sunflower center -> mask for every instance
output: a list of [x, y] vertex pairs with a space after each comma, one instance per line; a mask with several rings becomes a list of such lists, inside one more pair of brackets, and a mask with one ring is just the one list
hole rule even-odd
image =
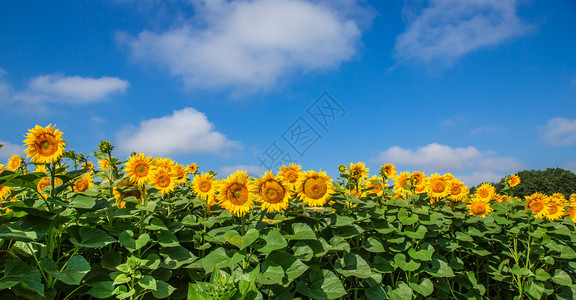
[[236, 183], [234, 183], [228, 188], [227, 193], [227, 199], [235, 205], [240, 206], [241, 206], [247, 202], [248, 198], [248, 190], [246, 186], [242, 184]]
[[543, 203], [541, 201], [537, 200], [530, 202], [529, 206], [531, 210], [537, 213], [541, 211], [544, 207]]
[[75, 188], [76, 186], [76, 192], [80, 192], [81, 193], [87, 190], [88, 186], [88, 183], [86, 179], [79, 179], [76, 183]]
[[212, 184], [208, 181], [204, 181], [200, 184], [199, 189], [200, 191], [204, 193], [210, 191]]
[[136, 166], [134, 170], [135, 170], [135, 175], [138, 177], [143, 177], [147, 176], [149, 170], [149, 166], [147, 164], [141, 163]]
[[54, 154], [57, 150], [57, 143], [54, 139], [54, 137], [47, 135], [43, 135], [39, 140], [37, 149], [39, 153], [43, 156], [50, 156]]
[[443, 181], [437, 180], [437, 182], [436, 180], [432, 186], [433, 191], [436, 193], [441, 193], [445, 191], [445, 183]]
[[284, 198], [285, 194], [284, 188], [278, 182], [270, 180], [264, 183], [261, 189], [261, 195], [265, 202], [267, 202], [273, 204], [281, 202]]
[[169, 186], [170, 184], [170, 177], [166, 174], [160, 174], [157, 180], [157, 185], [162, 188], [165, 188]]
[[552, 215], [556, 214], [558, 211], [558, 207], [555, 203], [550, 205], [549, 206], [549, 210], [550, 208], [549, 214]]
[[286, 175], [286, 177], [290, 183], [293, 183], [297, 181], [298, 177], [295, 171], [288, 171]]
[[306, 196], [313, 199], [317, 199], [321, 198], [326, 194], [327, 190], [327, 186], [325, 182], [322, 178], [310, 178], [305, 181], [304, 186], [304, 192]]
[[451, 194], [453, 195], [457, 195], [461, 193], [461, 189], [460, 186], [457, 185], [453, 185], [451, 188]]
[[479, 192], [478, 190], [478, 195], [483, 198], [488, 198], [489, 196], [489, 195], [488, 191], [484, 190], [480, 190]]
[[483, 215], [486, 211], [486, 206], [484, 203], [480, 202], [473, 202], [471, 206], [471, 210], [474, 215]]

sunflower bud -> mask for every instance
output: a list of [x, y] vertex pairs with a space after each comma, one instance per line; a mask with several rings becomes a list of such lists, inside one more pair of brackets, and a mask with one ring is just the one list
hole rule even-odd
[[107, 140], [105, 140], [100, 142], [98, 148], [100, 152], [106, 153], [110, 153], [114, 148], [114, 146], [112, 146], [111, 142]]
[[346, 172], [346, 168], [347, 170], [346, 166], [342, 165], [341, 164], [338, 168], [338, 170], [341, 174], [342, 173]]

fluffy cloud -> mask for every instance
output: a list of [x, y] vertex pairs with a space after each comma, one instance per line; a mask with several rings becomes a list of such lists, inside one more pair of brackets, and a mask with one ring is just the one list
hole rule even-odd
[[135, 128], [127, 128], [118, 133], [118, 148], [122, 151], [126, 152], [135, 151], [153, 155], [166, 156], [177, 154], [202, 153], [212, 153], [222, 155], [232, 148], [239, 147], [239, 143], [227, 139], [225, 135], [219, 132], [215, 131], [215, 126], [210, 122], [204, 114], [192, 108], [185, 108], [181, 110], [174, 111], [172, 115], [162, 117], [141, 122], [139, 127]]
[[250, 176], [254, 177], [258, 177], [262, 176], [265, 172], [266, 171], [263, 167], [254, 165], [236, 165], [234, 166], [225, 166], [220, 168], [217, 173], [218, 173], [218, 178], [226, 178], [233, 173], [239, 170], [242, 170], [247, 172]]
[[327, 69], [336, 67], [342, 62], [350, 59], [356, 52], [355, 46], [359, 41], [361, 34], [358, 23], [346, 16], [342, 8], [354, 6], [356, 15], [361, 11], [353, 1], [343, 1], [348, 5], [332, 5], [321, 2], [313, 2], [301, 0], [248, 0], [226, 1], [192, 1], [195, 9], [195, 17], [172, 29], [161, 33], [144, 31], [134, 37], [119, 33], [118, 40], [128, 46], [134, 59], [138, 61], [155, 63], [169, 70], [172, 75], [181, 77], [189, 87], [200, 88], [223, 87], [237, 89], [267, 89], [281, 78], [292, 73]]
[[[2, 140], [0, 140], [0, 145], [4, 145], [0, 149], [0, 159], [4, 160], [9, 158], [10, 157], [14, 154], [18, 154], [24, 156], [25, 156], [24, 150], [25, 148], [24, 146], [13, 144], [9, 142]], [[0, 164], [5, 164], [5, 162], [0, 161]]]
[[50, 74], [36, 77], [29, 81], [25, 90], [19, 92], [14, 95], [14, 99], [26, 102], [44, 102], [75, 103], [88, 103], [102, 100], [112, 94], [125, 92], [129, 84], [128, 82], [114, 77], [108, 77], [94, 78], [75, 76], [65, 76], [57, 74]]
[[397, 37], [395, 48], [396, 57], [403, 61], [417, 61], [427, 63], [434, 61], [441, 61], [449, 64], [454, 60], [474, 50], [502, 43], [512, 38], [526, 34], [531, 27], [521, 21], [517, 14], [517, 0], [476, 0], [472, 1], [450, 0], [430, 0], [428, 6], [422, 9], [407, 6], [404, 11], [404, 15], [408, 22], [406, 31]]
[[400, 168], [404, 167], [413, 168], [427, 172], [436, 172], [441, 173], [450, 172], [462, 179], [469, 185], [475, 185], [482, 182], [489, 182], [498, 180], [504, 176], [514, 172], [519, 171], [523, 165], [513, 158], [505, 157], [497, 157], [491, 152], [482, 152], [471, 146], [463, 148], [453, 148], [449, 146], [435, 143], [432, 143], [414, 150], [407, 149], [397, 146], [392, 147], [380, 153], [376, 161], [381, 164], [388, 163], [393, 163]]
[[540, 128], [541, 135], [541, 139], [555, 146], [565, 146], [572, 145], [576, 143], [576, 119], [572, 120], [558, 117], [552, 119], [544, 126]]

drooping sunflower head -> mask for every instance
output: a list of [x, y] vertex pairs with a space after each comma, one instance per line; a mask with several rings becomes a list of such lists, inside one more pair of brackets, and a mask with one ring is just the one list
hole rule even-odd
[[142, 153], [131, 156], [126, 163], [124, 170], [127, 174], [126, 175], [129, 179], [131, 181], [139, 186], [143, 185], [150, 182], [154, 178], [155, 168], [152, 162], [152, 158], [148, 156], [148, 157], [143, 153]]
[[255, 180], [256, 201], [261, 202], [261, 209], [270, 212], [274, 211], [278, 212], [283, 209], [287, 210], [290, 195], [290, 191], [287, 185], [279, 178], [275, 177], [273, 173], [270, 171], [264, 174], [261, 178]]
[[300, 199], [308, 204], [308, 205], [313, 207], [318, 206], [323, 206], [332, 195], [334, 192], [334, 188], [332, 184], [332, 179], [324, 172], [319, 173], [313, 170], [309, 170], [311, 171], [303, 172], [301, 178], [297, 187], [297, 193]]
[[238, 217], [242, 217], [250, 211], [254, 205], [254, 200], [255, 196], [253, 192], [254, 184], [246, 174], [245, 172], [235, 172], [226, 179], [222, 181], [218, 191], [219, 193], [217, 197], [219, 205], [233, 214]]
[[43, 127], [36, 125], [34, 129], [29, 129], [29, 133], [26, 135], [26, 139], [23, 141], [28, 147], [24, 150], [27, 154], [27, 157], [31, 157], [33, 162], [40, 163], [52, 163], [57, 161], [64, 153], [64, 148], [67, 144], [63, 141], [62, 137], [63, 133], [50, 124], [49, 126]]
[[456, 178], [453, 178], [449, 183], [449, 193], [450, 193], [448, 197], [452, 202], [465, 202], [469, 193], [469, 189], [463, 183], [463, 182]]
[[358, 182], [360, 182], [366, 178], [368, 177], [369, 168], [367, 168], [365, 164], [363, 162], [360, 162], [356, 163], [350, 163], [350, 168], [348, 172], [348, 175], [353, 178]]
[[495, 193], [495, 187], [492, 185], [488, 183], [482, 183], [481, 186], [476, 189], [475, 196], [487, 200], [492, 200], [493, 197]]
[[434, 172], [429, 178], [427, 190], [428, 194], [433, 201], [437, 201], [438, 200], [449, 196], [451, 192], [450, 191], [450, 184], [449, 186], [450, 181], [447, 181], [447, 176], [442, 176]]
[[394, 180], [394, 188], [396, 193], [399, 194], [406, 195], [411, 194], [411, 177], [409, 172], [402, 172], [400, 173], [395, 175]]
[[390, 163], [388, 163], [381, 167], [380, 171], [380, 175], [385, 178], [388, 179], [390, 179], [396, 176], [396, 169], [394, 165]]
[[474, 215], [479, 216], [484, 218], [485, 217], [490, 214], [493, 210], [490, 205], [490, 201], [483, 198], [480, 198], [475, 196], [471, 199], [470, 204], [466, 205], [469, 211], [469, 215]]
[[198, 197], [206, 201], [210, 200], [210, 199], [214, 194], [217, 189], [217, 181], [212, 174], [208, 173], [201, 174], [203, 175], [196, 174], [193, 179], [191, 188]]
[[506, 178], [506, 183], [511, 187], [516, 187], [521, 181], [519, 176], [515, 174], [508, 176], [507, 180]]
[[108, 170], [110, 167], [110, 161], [107, 159], [100, 159], [102, 160], [98, 160], [98, 164], [101, 171]]
[[198, 167], [196, 163], [192, 163], [188, 165], [187, 164], [186, 170], [189, 174], [194, 175], [198, 171]]
[[87, 173], [83, 176], [75, 180], [72, 186], [72, 190], [77, 193], [81, 193], [85, 192], [88, 188], [94, 185], [93, 180], [91, 173]]
[[13, 172], [17, 171], [21, 166], [24, 159], [20, 155], [14, 154], [9, 159], [7, 164], [6, 169]]
[[136, 185], [127, 180], [122, 180], [114, 187], [113, 192], [116, 203], [119, 208], [124, 208], [126, 203], [124, 200], [126, 197], [133, 196], [137, 198], [141, 203], [142, 199], [142, 195], [140, 191]]
[[[367, 188], [367, 193], [370, 193], [375, 194], [378, 196], [382, 196], [383, 194], [383, 179], [380, 177], [375, 176], [377, 175], [373, 175], [371, 178], [367, 179], [364, 183], [366, 190]], [[386, 183], [385, 188], [387, 185]]]
[[539, 192], [537, 192], [525, 197], [528, 202], [527, 208], [531, 210], [536, 214], [535, 217], [540, 218], [544, 218], [548, 213], [548, 206], [547, 204], [549, 200], [549, 197]]
[[278, 178], [286, 185], [288, 186], [290, 190], [294, 190], [297, 186], [301, 171], [301, 166], [290, 162], [289, 166], [282, 165], [278, 174]]

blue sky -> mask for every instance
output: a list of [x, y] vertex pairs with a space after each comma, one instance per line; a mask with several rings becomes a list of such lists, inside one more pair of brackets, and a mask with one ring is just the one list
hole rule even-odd
[[49, 2], [20, 0], [0, 2], [0, 145], [0, 163], [4, 163], [14, 153], [23, 154], [23, 138], [29, 128], [53, 124], [64, 133], [65, 140], [75, 152], [92, 153], [100, 141], [108, 138], [116, 147], [115, 156], [125, 159], [131, 151], [172, 158], [183, 164], [197, 163], [201, 171], [216, 170], [221, 177], [239, 168], [257, 174], [288, 160], [296, 161], [305, 170], [322, 170], [335, 177], [338, 165], [364, 161], [374, 175], [384, 163], [394, 163], [400, 171], [450, 172], [470, 185], [497, 181], [503, 176], [523, 170], [558, 167], [576, 171], [576, 2], [569, 0], [469, 0], [389, 1], [321, 0], [200, 0], [140, 1], [122, 0]]

